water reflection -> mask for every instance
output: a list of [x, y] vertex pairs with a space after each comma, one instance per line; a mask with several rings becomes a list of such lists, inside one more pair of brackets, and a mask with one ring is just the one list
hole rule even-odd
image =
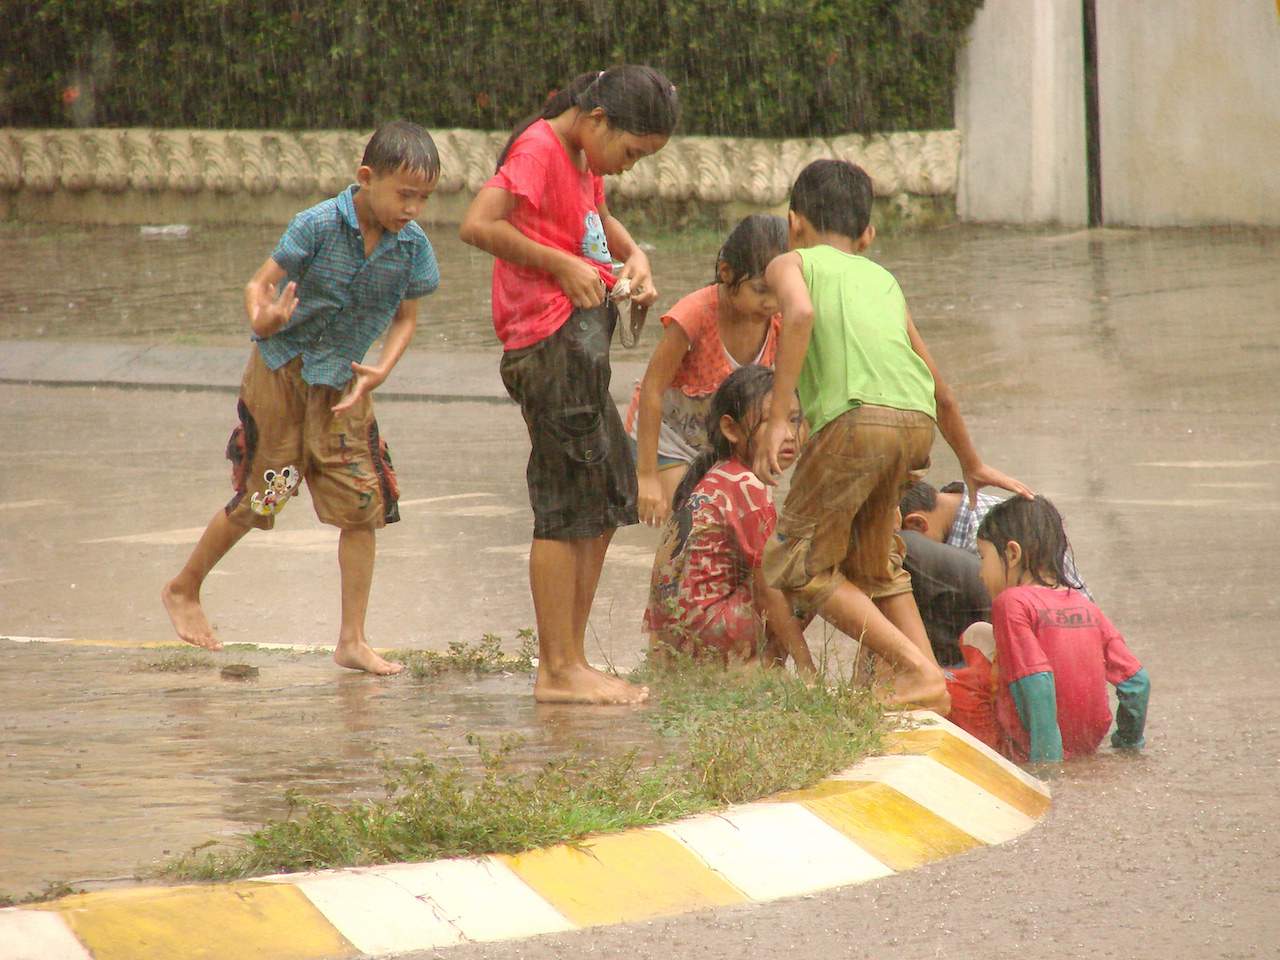
[[[527, 675], [379, 680], [336, 672], [327, 656], [230, 652], [214, 659], [250, 663], [261, 670], [259, 682], [225, 682], [214, 667], [176, 675], [135, 669], [164, 655], [161, 651], [116, 651], [0, 642], [0, 702], [4, 702], [5, 777], [0, 778], [0, 806], [17, 813], [0, 828], [0, 893], [22, 893], [55, 879], [115, 876], [214, 837], [239, 833], [287, 813], [284, 790], [295, 787], [303, 797], [338, 802], [384, 796], [382, 763], [423, 753], [438, 761], [455, 760], [474, 775], [480, 771], [478, 750], [465, 739], [474, 734], [491, 747], [514, 733], [525, 741], [512, 758], [516, 770], [530, 770], [573, 749], [586, 758], [604, 758], [634, 748], [650, 759], [664, 749], [639, 710], [544, 708], [532, 703]], [[64, 700], [66, 690], [79, 691], [74, 705]], [[50, 835], [58, 837], [61, 849], [49, 851]]]

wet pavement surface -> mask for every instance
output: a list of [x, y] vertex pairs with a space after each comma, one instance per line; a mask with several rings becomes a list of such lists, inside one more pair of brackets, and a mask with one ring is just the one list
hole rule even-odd
[[[1273, 385], [1280, 366], [1280, 234], [1224, 231], [1099, 231], [1064, 234], [958, 227], [878, 244], [874, 254], [898, 274], [921, 330], [959, 397], [984, 457], [1055, 499], [1065, 514], [1082, 573], [1153, 678], [1147, 749], [1137, 760], [1108, 755], [1071, 766], [1054, 780], [1055, 802], [1046, 820], [1025, 838], [873, 884], [796, 900], [510, 944], [454, 948], [451, 957], [740, 956], [744, 953], [866, 957], [1272, 957], [1280, 937], [1276, 794], [1280, 784], [1280, 720], [1275, 653], [1280, 525], [1280, 405]], [[225, 394], [0, 385], [8, 466], [0, 483], [0, 634], [160, 641], [168, 629], [156, 595], [227, 492], [227, 465], [220, 459], [234, 406]], [[522, 479], [528, 440], [511, 405], [388, 401], [378, 407], [404, 489], [404, 521], [381, 535], [369, 629], [375, 645], [437, 647], [494, 630], [509, 638], [533, 620], [524, 573], [530, 520]], [[0, 889], [14, 890], [12, 839], [35, 820], [9, 797], [47, 797], [74, 777], [87, 734], [60, 719], [72, 711], [109, 714], [132, 702], [145, 714], [191, 680], [127, 671], [128, 654], [3, 644], [6, 760], [0, 788], [14, 827], [5, 833]], [[207, 582], [206, 603], [225, 641], [330, 642], [337, 624], [335, 537], [313, 520], [304, 497], [281, 517], [276, 533], [248, 537]], [[331, 794], [364, 790], [348, 771], [366, 766], [372, 748], [343, 727], [344, 700], [413, 702], [412, 684], [347, 676], [320, 657], [280, 667], [279, 687], [301, 686], [334, 735], [304, 738], [277, 780], [223, 797], [156, 777], [156, 801], [204, 805], [189, 821], [176, 805], [170, 843], [193, 843], [259, 815], [294, 781]], [[595, 661], [636, 662], [653, 533], [622, 530], [606, 562], [587, 651]], [[22, 841], [71, 850], [112, 848], [84, 805], [66, 807], [65, 830]], [[384, 719], [393, 740], [430, 741], [451, 708]], [[215, 738], [190, 742], [189, 754], [227, 778], [254, 776], [251, 756], [220, 756]], [[525, 684], [506, 680], [491, 694], [515, 724], [539, 729]], [[138, 758], [121, 739], [93, 744], [103, 782]], [[215, 720], [180, 719], [174, 699], [172, 729], [216, 729], [229, 707], [213, 699]], [[63, 665], [81, 655], [122, 658], [95, 683], [92, 668]], [[11, 287], [0, 293], [7, 338], [38, 336], [13, 320]], [[7, 731], [20, 729], [56, 748], [39, 761]], [[939, 441], [931, 480], [956, 478], [954, 461]], [[118, 844], [120, 874], [143, 859], [128, 842]], [[260, 740], [291, 736], [263, 723]], [[156, 297], [178, 297], [182, 288], [172, 280]], [[238, 295], [240, 274], [221, 281]], [[84, 338], [111, 337], [85, 325]]]
[[[445, 674], [436, 677], [375, 679], [337, 670], [327, 654], [236, 649], [210, 655], [191, 651], [203, 664], [174, 669], [189, 648], [117, 649], [0, 640], [0, 701], [7, 705], [0, 724], [3, 747], [0, 805], [13, 813], [0, 827], [0, 849], [5, 851], [0, 893], [38, 891], [51, 880], [75, 881], [88, 890], [153, 872], [157, 864], [207, 839], [226, 839], [288, 814], [284, 786], [312, 799], [340, 802], [384, 797], [382, 762], [407, 759], [420, 752], [479, 775], [478, 751], [465, 741], [472, 734], [493, 748], [504, 735], [524, 738], [513, 769], [523, 769], [571, 752], [590, 759], [636, 748], [642, 757], [656, 754], [656, 737], [637, 710], [584, 711], [532, 702], [528, 674]], [[250, 679], [224, 679], [221, 669], [234, 663], [258, 670]]]

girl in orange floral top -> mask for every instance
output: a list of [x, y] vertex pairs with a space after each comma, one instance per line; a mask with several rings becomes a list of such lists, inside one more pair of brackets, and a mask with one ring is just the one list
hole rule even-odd
[[634, 394], [626, 419], [626, 429], [637, 445], [638, 509], [640, 522], [658, 527], [670, 513], [672, 497], [693, 458], [708, 448], [706, 417], [714, 392], [733, 370], [750, 363], [773, 366], [779, 318], [777, 301], [764, 281], [764, 272], [771, 259], [787, 251], [787, 222], [781, 217], [756, 214], [743, 219], [730, 234], [717, 257], [715, 282], [680, 299], [662, 318], [665, 331]]

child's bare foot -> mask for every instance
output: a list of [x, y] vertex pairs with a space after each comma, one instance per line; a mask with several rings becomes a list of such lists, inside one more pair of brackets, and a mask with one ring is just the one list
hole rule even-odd
[[375, 675], [386, 676], [400, 673], [404, 668], [404, 664], [388, 661], [375, 652], [365, 641], [355, 643], [339, 644], [335, 651], [333, 659], [338, 665], [352, 669], [364, 671]]
[[649, 694], [648, 687], [636, 685], [594, 669], [584, 664], [578, 664], [553, 675], [540, 665], [536, 677], [534, 691], [535, 700], [544, 703], [616, 704], [637, 704], [645, 701]]
[[183, 641], [196, 646], [215, 651], [222, 649], [222, 645], [216, 638], [200, 603], [198, 591], [194, 593], [188, 592], [175, 585], [176, 581], [169, 581], [162, 590], [161, 599], [177, 635]]
[[879, 694], [887, 706], [896, 707], [908, 707], [931, 710], [945, 716], [949, 714], [951, 707], [951, 701], [942, 672], [934, 668], [924, 672], [900, 673], [893, 678], [892, 687], [879, 687]]

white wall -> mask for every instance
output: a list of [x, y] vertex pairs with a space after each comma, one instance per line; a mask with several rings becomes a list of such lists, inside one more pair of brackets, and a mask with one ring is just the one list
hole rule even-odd
[[1098, 0], [1099, 69], [1103, 208], [1106, 223], [1149, 226], [1215, 224], [1280, 225], [1280, 13], [1274, 0]]
[[1085, 223], [1087, 219], [1081, 0], [987, 0], [978, 13], [958, 62], [956, 116], [962, 142], [957, 191], [957, 210], [960, 218], [980, 221]]
[[[1097, 0], [1103, 215], [1106, 224], [1144, 226], [1223, 224], [1280, 225], [1280, 13], [1274, 0]], [[1083, 105], [1081, 0], [988, 0], [976, 18], [959, 64], [956, 113], [962, 139], [957, 208], [963, 220], [1084, 224], [1087, 214]]]

